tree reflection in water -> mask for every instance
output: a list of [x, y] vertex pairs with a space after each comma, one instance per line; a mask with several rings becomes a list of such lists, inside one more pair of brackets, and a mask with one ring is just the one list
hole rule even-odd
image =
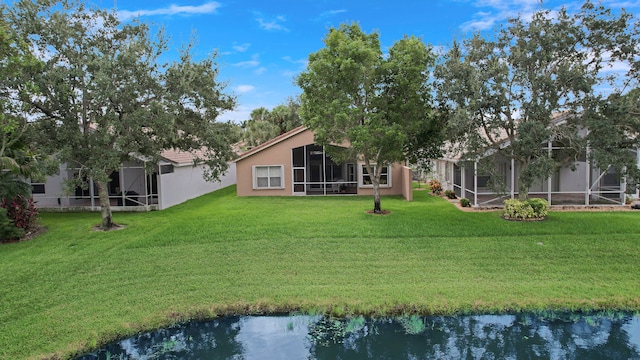
[[397, 319], [365, 319], [361, 317], [342, 319], [314, 316], [246, 317], [230, 317], [207, 322], [194, 322], [120, 341], [80, 359], [296, 359], [558, 359], [640, 359], [640, 317], [621, 313], [576, 315], [550, 314], [487, 315], [447, 317], [408, 317]]

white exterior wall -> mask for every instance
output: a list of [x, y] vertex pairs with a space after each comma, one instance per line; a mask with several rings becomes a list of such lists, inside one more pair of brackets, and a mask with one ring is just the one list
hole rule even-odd
[[203, 179], [203, 166], [198, 166], [194, 167], [191, 165], [178, 167], [174, 165], [174, 172], [166, 174], [159, 175], [158, 183], [159, 201], [159, 209], [165, 209], [191, 199], [234, 184], [236, 183], [236, 163], [231, 163], [226, 173], [221, 177], [220, 181], [214, 182], [208, 182]]
[[69, 206], [69, 200], [63, 189], [64, 189], [63, 181], [66, 179], [67, 172], [66, 165], [62, 164], [59, 169], [59, 174], [52, 175], [45, 178], [45, 194], [32, 194], [37, 207], [47, 208], [64, 207]]
[[587, 188], [587, 177], [586, 170], [587, 172], [587, 167], [585, 162], [578, 162], [576, 165], [576, 170], [572, 171], [569, 167], [564, 167], [559, 170], [560, 179], [559, 188], [559, 192], [584, 192]]

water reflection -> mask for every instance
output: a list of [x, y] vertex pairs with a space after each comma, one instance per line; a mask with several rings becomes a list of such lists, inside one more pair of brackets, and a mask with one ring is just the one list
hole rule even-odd
[[338, 319], [315, 316], [301, 316], [230, 317], [207, 322], [194, 322], [137, 336], [114, 343], [107, 347], [77, 359], [342, 359], [597, 359], [640, 359], [640, 317], [628, 313], [580, 315], [562, 314], [532, 314], [441, 317], [407, 317], [392, 319], [368, 319], [360, 318]]

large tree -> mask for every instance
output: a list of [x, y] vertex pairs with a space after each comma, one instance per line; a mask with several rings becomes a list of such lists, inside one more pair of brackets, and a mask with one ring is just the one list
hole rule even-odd
[[30, 187], [26, 180], [31, 177], [39, 178], [46, 169], [42, 166], [46, 163], [35, 148], [30, 136], [33, 124], [29, 122], [29, 107], [25, 104], [24, 100], [37, 95], [37, 88], [33, 82], [24, 81], [25, 74], [39, 71], [42, 67], [42, 63], [31, 52], [27, 43], [19, 39], [10, 32], [4, 18], [0, 18], [0, 198], [12, 198], [16, 195], [21, 194], [26, 196], [30, 195]]
[[617, 92], [612, 94], [600, 102], [599, 106], [584, 114], [584, 124], [590, 130], [585, 138], [589, 141], [591, 159], [601, 167], [613, 166], [621, 173], [627, 176], [627, 188], [637, 187], [640, 182], [640, 170], [638, 166], [638, 155], [630, 150], [640, 151], [640, 88], [637, 88], [623, 95]]
[[[435, 70], [439, 102], [450, 109], [450, 126], [453, 143], [459, 146], [463, 160], [475, 161], [496, 155], [515, 160], [520, 169], [518, 194], [521, 199], [528, 198], [528, 190], [535, 180], [548, 178], [558, 168], [575, 159], [586, 146], [586, 138], [578, 132], [585, 128], [586, 115], [601, 104], [601, 96], [598, 92], [598, 86], [606, 86], [614, 73], [602, 71], [615, 61], [628, 57], [629, 53], [635, 51], [633, 44], [632, 16], [623, 11], [617, 15], [612, 14], [609, 9], [586, 2], [578, 13], [570, 14], [564, 8], [556, 12], [542, 10], [534, 13], [531, 19], [517, 18], [509, 20], [508, 25], [500, 28], [491, 39], [477, 34], [461, 43], [454, 43], [445, 55], [443, 61]], [[565, 149], [550, 157], [544, 145], [548, 140]], [[564, 121], [554, 121], [554, 115], [565, 113]]]
[[[378, 33], [365, 34], [356, 23], [330, 29], [324, 40], [325, 47], [310, 55], [307, 69], [296, 79], [303, 92], [301, 99], [301, 116], [305, 125], [314, 131], [316, 142], [323, 145], [350, 143], [346, 151], [333, 151], [329, 154], [337, 159], [359, 158], [370, 175], [374, 192], [374, 212], [381, 213], [379, 188], [383, 169], [391, 164], [405, 159], [417, 149], [438, 148], [440, 127], [432, 110], [431, 89], [428, 82], [434, 57], [430, 49], [418, 38], [405, 36], [390, 48], [388, 54], [382, 53]], [[338, 149], [337, 147], [327, 147], [328, 151]]]
[[145, 159], [149, 165], [155, 163], [163, 149], [175, 148], [187, 151], [202, 151], [201, 160], [208, 165], [208, 178], [215, 179], [226, 170], [228, 160], [232, 159], [232, 151], [228, 143], [230, 126], [215, 121], [220, 112], [234, 107], [234, 98], [223, 93], [224, 85], [217, 81], [218, 70], [214, 54], [198, 62], [193, 59], [190, 46], [185, 46], [180, 52], [179, 60], [165, 65], [160, 64], [161, 57], [167, 52], [167, 41], [162, 32], [152, 36], [148, 25], [138, 22], [120, 23], [115, 11], [85, 6], [83, 2], [67, 1], [41, 1], [23, 0], [6, 9], [4, 14], [15, 33], [32, 46], [44, 62], [42, 71], [31, 74], [31, 79], [38, 87], [41, 95], [29, 98], [29, 105], [38, 112], [34, 118], [42, 135], [41, 144], [70, 168], [77, 169], [76, 181], [91, 177], [97, 186], [102, 212], [102, 228], [109, 228], [113, 225], [108, 192], [109, 177], [125, 161], [133, 159]]

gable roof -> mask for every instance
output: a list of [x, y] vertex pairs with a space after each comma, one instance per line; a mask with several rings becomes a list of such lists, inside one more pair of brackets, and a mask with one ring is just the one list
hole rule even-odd
[[277, 144], [283, 141], [299, 134], [307, 130], [307, 126], [299, 126], [299, 127], [278, 136], [243, 153], [239, 155], [239, 157], [233, 162], [237, 162], [255, 154]]
[[188, 152], [175, 149], [170, 149], [166, 150], [163, 150], [160, 155], [162, 158], [178, 166], [193, 165], [197, 157], [203, 158], [203, 154], [200, 150], [192, 152]]
[[[160, 155], [162, 159], [170, 162], [177, 166], [193, 165], [198, 158], [201, 159], [205, 158], [203, 150], [184, 151], [177, 149], [168, 149], [162, 151]], [[236, 143], [231, 145], [233, 151], [236, 155], [240, 155], [240, 143]]]

